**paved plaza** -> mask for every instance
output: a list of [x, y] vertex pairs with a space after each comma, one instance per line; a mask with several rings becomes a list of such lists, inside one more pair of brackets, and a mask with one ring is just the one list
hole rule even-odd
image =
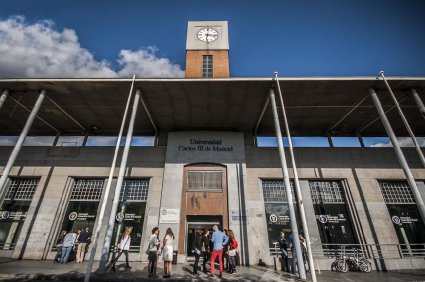
[[[82, 281], [87, 264], [83, 263], [79, 264], [72, 262], [65, 264], [58, 264], [46, 261], [22, 260], [18, 261], [7, 259], [0, 259], [0, 281], [31, 281], [35, 280], [40, 281]], [[183, 264], [173, 265], [172, 277], [168, 279], [164, 279], [160, 276], [157, 278], [147, 279], [147, 263], [132, 263], [132, 269], [125, 271], [123, 262], [117, 264], [118, 269], [117, 272], [108, 272], [103, 275], [98, 275], [93, 273], [91, 281], [159, 281], [163, 280], [170, 281], [208, 281], [219, 280], [218, 275], [213, 279], [203, 273], [198, 277], [194, 278], [191, 274], [191, 264]], [[323, 271], [317, 274], [318, 281], [368, 281], [372, 282], [383, 281], [387, 282], [398, 281], [425, 281], [425, 271], [418, 271], [378, 272], [374, 271], [370, 273], [359, 273], [355, 272], [341, 273], [327, 271]], [[293, 276], [282, 273], [271, 268], [255, 266], [248, 267], [239, 267], [236, 275], [224, 273], [222, 281], [303, 281]], [[158, 274], [162, 275], [162, 265], [159, 265]]]

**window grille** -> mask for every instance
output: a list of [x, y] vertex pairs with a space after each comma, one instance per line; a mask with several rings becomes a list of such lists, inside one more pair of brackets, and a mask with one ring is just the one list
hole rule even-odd
[[123, 181], [120, 198], [121, 201], [132, 202], [147, 202], [149, 183], [149, 179], [129, 179]]
[[342, 183], [339, 181], [309, 181], [310, 190], [310, 194], [313, 202], [313, 204], [324, 204], [341, 203], [345, 203], [345, 199], [342, 187]]
[[213, 56], [211, 55], [204, 55], [203, 58], [202, 75], [203, 78], [208, 78], [213, 77]]
[[104, 183], [104, 179], [75, 179], [71, 192], [70, 201], [76, 201], [80, 200], [89, 201], [98, 201], [101, 199]]
[[[286, 203], [287, 201], [286, 189], [284, 188], [284, 184], [283, 180], [262, 180], [262, 184], [263, 192], [264, 202], [269, 203], [274, 203], [272, 202], [279, 203]], [[291, 180], [290, 182], [292, 193], [293, 198], [293, 202], [296, 202], [296, 199], [294, 195], [294, 181]]]
[[407, 181], [378, 181], [381, 190], [385, 203], [390, 204], [415, 204], [416, 202]]
[[188, 171], [188, 186], [187, 190], [192, 191], [222, 191], [222, 171]]
[[34, 195], [39, 182], [39, 178], [12, 178], [6, 195], [4, 200], [16, 200], [31, 201]]

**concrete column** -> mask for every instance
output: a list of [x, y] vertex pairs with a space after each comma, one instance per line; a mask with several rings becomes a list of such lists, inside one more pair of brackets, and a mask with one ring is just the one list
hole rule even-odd
[[99, 265], [99, 272], [104, 274], [107, 260], [109, 254], [110, 244], [112, 239], [112, 235], [115, 222], [116, 213], [120, 199], [120, 194], [123, 181], [126, 170], [127, 163], [129, 151], [131, 144], [133, 134], [133, 130], [141, 92], [138, 88], [133, 102], [133, 107], [128, 130], [124, 150], [123, 155], [121, 161], [119, 173], [117, 181], [113, 203], [111, 208], [108, 226], [102, 252], [102, 254]]
[[297, 261], [299, 274], [301, 279], [306, 279], [306, 277], [299, 238], [299, 234], [295, 212], [289, 176], [283, 144], [282, 137], [275, 99], [274, 89], [269, 89], [269, 95], [270, 99], [273, 113], [275, 130], [277, 136], [280, 159], [284, 181], [290, 215], [290, 219], [292, 232], [293, 242], [295, 245], [295, 251], [298, 257]]
[[422, 218], [423, 222], [425, 222], [425, 205], [418, 188], [412, 173], [410, 169], [402, 151], [399, 145], [396, 137], [385, 114], [381, 104], [375, 90], [371, 88], [368, 91], [379, 114], [381, 120], [390, 139], [396, 154], [399, 162], [403, 170], [416, 201], [419, 210]]
[[24, 141], [28, 133], [37, 114], [46, 95], [46, 90], [42, 90], [29, 116], [17, 142], [14, 148], [4, 169], [2, 175], [0, 179], [0, 193], [1, 195], [9, 175], [11, 169], [22, 147]]
[[0, 98], [0, 109], [1, 109], [6, 99], [9, 94], [9, 90], [5, 89], [7, 90], [4, 90], [4, 91]]

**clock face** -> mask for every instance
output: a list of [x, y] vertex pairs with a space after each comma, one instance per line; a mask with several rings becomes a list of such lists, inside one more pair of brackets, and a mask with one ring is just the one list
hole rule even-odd
[[198, 39], [204, 42], [208, 43], [213, 41], [217, 39], [218, 37], [218, 33], [215, 29], [211, 28], [202, 28], [198, 33]]

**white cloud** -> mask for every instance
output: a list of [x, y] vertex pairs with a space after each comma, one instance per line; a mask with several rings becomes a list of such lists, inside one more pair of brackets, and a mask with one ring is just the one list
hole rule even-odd
[[[414, 147], [414, 145], [412, 139], [409, 137], [397, 137], [398, 142], [401, 148], [402, 147]], [[387, 143], [379, 143], [371, 145], [371, 147], [392, 147], [392, 143], [390, 141]], [[416, 139], [420, 147], [425, 147], [425, 138], [423, 137], [416, 137]]]
[[153, 47], [137, 50], [120, 50], [118, 61], [119, 69], [115, 70], [111, 68], [111, 63], [105, 60], [100, 61], [96, 60], [91, 52], [80, 45], [76, 32], [71, 29], [65, 29], [61, 32], [54, 30], [54, 23], [50, 21], [42, 21], [31, 24], [26, 23], [24, 16], [16, 16], [0, 22], [0, 77], [47, 77], [51, 78], [60, 77], [130, 77], [134, 73], [138, 77], [184, 77], [184, 72], [178, 64], [173, 64], [169, 59], [158, 57], [156, 53], [157, 49]]

